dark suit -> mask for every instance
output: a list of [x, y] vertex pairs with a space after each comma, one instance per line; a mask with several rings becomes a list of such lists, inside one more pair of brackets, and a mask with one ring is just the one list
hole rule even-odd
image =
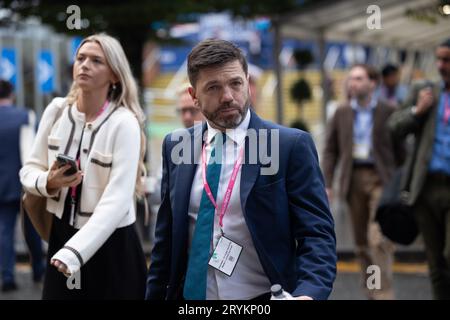
[[[389, 122], [390, 127], [394, 135], [400, 140], [404, 139], [410, 134], [414, 135], [415, 141], [413, 149], [409, 155], [406, 164], [406, 170], [409, 174], [404, 176], [402, 183], [403, 187], [409, 187], [408, 203], [413, 205], [416, 220], [424, 241], [428, 262], [434, 299], [450, 299], [450, 196], [450, 175], [443, 173], [437, 173], [430, 172], [429, 168], [433, 155], [433, 149], [436, 142], [436, 131], [439, 112], [439, 100], [443, 90], [442, 83], [417, 82], [413, 87], [402, 109], [393, 114]], [[434, 103], [424, 115], [413, 115], [411, 109], [417, 102], [420, 90], [431, 85], [434, 98]]]
[[[19, 177], [19, 173], [23, 160], [20, 151], [21, 128], [30, 124], [29, 113], [25, 108], [20, 108], [12, 106], [0, 106], [0, 136], [2, 140], [2, 144], [0, 148], [0, 256], [3, 285], [10, 284], [15, 282], [14, 270], [15, 266], [15, 259], [14, 242], [16, 222], [20, 206], [20, 199], [22, 188]], [[39, 280], [43, 276], [44, 268], [41, 240], [28, 219], [25, 215], [24, 224], [25, 238], [30, 249], [32, 257], [33, 276], [35, 280]]]
[[403, 184], [405, 184], [407, 180], [411, 181], [409, 187], [410, 192], [408, 200], [409, 204], [413, 205], [417, 200], [425, 183], [426, 178], [428, 171], [428, 167], [432, 152], [434, 141], [436, 126], [436, 118], [438, 110], [438, 105], [439, 97], [442, 91], [441, 87], [439, 83], [433, 83], [432, 90], [433, 88], [434, 102], [428, 113], [418, 117], [413, 115], [411, 111], [411, 107], [416, 104], [419, 91], [430, 84], [427, 82], [418, 82], [412, 86], [411, 90], [401, 110], [395, 112], [389, 120], [389, 127], [396, 138], [401, 140], [405, 139], [408, 134], [414, 134], [416, 138], [415, 141], [414, 150], [410, 153], [406, 162], [407, 167], [406, 171], [411, 173], [411, 177], [405, 177]]
[[[317, 299], [326, 299], [330, 294], [336, 271], [336, 253], [334, 225], [325, 193], [323, 180], [318, 163], [316, 151], [312, 139], [307, 133], [294, 129], [290, 129], [262, 120], [252, 111], [249, 129], [278, 129], [280, 142], [279, 169], [277, 173], [272, 175], [260, 175], [263, 164], [258, 160], [256, 164], [243, 163], [241, 170], [240, 198], [243, 214], [264, 271], [272, 284], [278, 283], [294, 295], [307, 295]], [[182, 289], [187, 266], [188, 254], [188, 209], [191, 189], [196, 168], [195, 164], [174, 164], [171, 160], [171, 151], [179, 141], [171, 141], [171, 135], [167, 135], [163, 144], [163, 157], [162, 202], [158, 215], [155, 234], [155, 244], [151, 257], [151, 262], [147, 284], [146, 299], [182, 299]], [[207, 126], [204, 122], [202, 130], [188, 129], [192, 142], [191, 163], [198, 158], [202, 144], [201, 135], [193, 132], [204, 132]], [[248, 159], [249, 142], [247, 137], [245, 142], [246, 158]], [[270, 148], [269, 138], [266, 145]]]

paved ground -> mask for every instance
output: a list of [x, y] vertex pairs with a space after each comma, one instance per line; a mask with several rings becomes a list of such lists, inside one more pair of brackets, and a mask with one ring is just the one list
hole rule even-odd
[[[406, 264], [396, 264], [394, 269], [396, 272], [394, 276], [394, 288], [397, 299], [416, 300], [427, 300], [431, 299], [431, 291], [426, 269], [425, 265], [408, 263]], [[359, 277], [357, 264], [353, 262], [342, 262], [337, 265], [339, 271], [335, 282], [333, 291], [330, 297], [331, 300], [363, 300], [365, 299], [359, 287]], [[42, 289], [42, 285], [33, 283], [31, 276], [31, 270], [28, 264], [18, 264], [17, 271], [17, 280], [20, 290], [6, 294], [0, 293], [0, 300], [35, 300], [40, 299]]]
[[[342, 258], [338, 265], [338, 273], [330, 299], [337, 300], [358, 300], [365, 299], [359, 287], [359, 280], [358, 265], [352, 260], [353, 241], [349, 218], [344, 203], [337, 202], [332, 204], [332, 210], [335, 221], [338, 254]], [[431, 291], [426, 268], [423, 256], [423, 245], [420, 238], [412, 245], [407, 247], [397, 246], [397, 257], [396, 261], [401, 262], [394, 265], [394, 288], [397, 299], [410, 299], [414, 300], [431, 299]], [[9, 299], [39, 299], [41, 294], [42, 285], [32, 283], [30, 268], [26, 263], [20, 263], [17, 269], [17, 280], [20, 290], [7, 294], [0, 293], [0, 300]], [[21, 235], [21, 231], [18, 226], [17, 239], [17, 252], [23, 256], [26, 251]], [[151, 244], [147, 242], [143, 249], [148, 253], [150, 252]], [[139, 234], [147, 233], [147, 235], [152, 232], [145, 232], [140, 227]], [[146, 239], [153, 238], [147, 236]]]

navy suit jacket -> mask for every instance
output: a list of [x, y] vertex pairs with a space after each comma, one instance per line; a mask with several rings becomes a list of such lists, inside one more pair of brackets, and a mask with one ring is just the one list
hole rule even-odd
[[[261, 168], [269, 166], [258, 159], [257, 163], [244, 162], [241, 169], [240, 196], [244, 217], [263, 268], [271, 283], [278, 283], [294, 295], [308, 295], [315, 299], [328, 299], [336, 273], [336, 245], [333, 219], [330, 211], [315, 147], [309, 134], [300, 130], [287, 128], [262, 120], [252, 110], [249, 129], [268, 129], [269, 137], [266, 142], [270, 152], [270, 129], [278, 129], [280, 145], [278, 173], [270, 175], [261, 175]], [[146, 299], [181, 299], [188, 258], [188, 209], [192, 184], [197, 166], [194, 161], [200, 155], [202, 144], [202, 134], [206, 129], [206, 122], [201, 128], [184, 129], [191, 141], [190, 163], [175, 164], [170, 155], [179, 141], [172, 141], [174, 133], [167, 135], [162, 146], [163, 162], [163, 176], [161, 184], [161, 193], [162, 201], [158, 214], [155, 231], [155, 243], [151, 256], [151, 263], [148, 276]], [[245, 146], [247, 160], [250, 140], [246, 137]]]
[[19, 172], [22, 165], [22, 161], [20, 153], [20, 131], [22, 126], [29, 124], [29, 116], [28, 111], [24, 108], [20, 108], [12, 106], [0, 106], [0, 135], [1, 139], [0, 152], [0, 203], [19, 202], [22, 189], [19, 176]]

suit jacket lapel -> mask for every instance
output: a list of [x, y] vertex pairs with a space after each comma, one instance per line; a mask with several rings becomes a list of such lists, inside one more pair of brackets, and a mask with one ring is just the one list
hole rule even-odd
[[[248, 158], [249, 160], [249, 141], [248, 136], [245, 139], [245, 156], [244, 161], [242, 165], [241, 172], [240, 191], [241, 207], [245, 215], [245, 208], [247, 199], [249, 194], [255, 183], [260, 171], [260, 163], [258, 159], [256, 164], [250, 164]], [[262, 120], [251, 109], [251, 117], [248, 129], [257, 130], [257, 136], [259, 139], [258, 130], [262, 128]]]
[[203, 123], [202, 130], [193, 130], [191, 137], [191, 144], [190, 142], [191, 152], [190, 163], [181, 163], [177, 171], [174, 199], [176, 199], [173, 204], [180, 211], [174, 216], [182, 217], [183, 227], [188, 227], [188, 213], [190, 198], [190, 194], [194, 178], [198, 163], [199, 157], [201, 153], [203, 140], [201, 140], [206, 129], [206, 123]]

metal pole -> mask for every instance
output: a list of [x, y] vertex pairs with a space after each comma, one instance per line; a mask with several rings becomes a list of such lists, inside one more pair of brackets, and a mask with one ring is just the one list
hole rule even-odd
[[283, 104], [282, 67], [280, 60], [280, 56], [282, 45], [281, 24], [278, 17], [273, 18], [274, 34], [274, 44], [273, 55], [275, 71], [276, 81], [277, 79], [276, 88], [276, 102], [277, 112], [276, 111], [277, 118], [277, 122], [282, 125], [284, 121], [283, 110]]
[[327, 103], [329, 99], [329, 84], [327, 80], [327, 73], [325, 69], [325, 65], [324, 64], [326, 56], [325, 47], [325, 38], [323, 29], [318, 29], [318, 38], [319, 60], [321, 79], [321, 85], [323, 94], [322, 95], [322, 118], [323, 124], [326, 124], [327, 115], [326, 110]]
[[16, 104], [21, 107], [25, 107], [25, 100], [24, 96], [25, 92], [23, 82], [23, 60], [24, 62], [23, 53], [23, 37], [22, 35], [19, 31], [14, 38], [15, 45], [17, 54], [16, 69], [16, 80], [17, 84], [16, 93]]
[[52, 38], [51, 42], [51, 46], [53, 54], [53, 58], [54, 86], [53, 93], [51, 94], [57, 93], [61, 96], [61, 74], [60, 47], [61, 39], [59, 35], [54, 35]]
[[34, 87], [34, 107], [36, 111], [38, 118], [40, 118], [43, 112], [43, 107], [42, 94], [39, 85], [40, 85], [39, 81], [38, 66], [38, 58], [39, 60], [38, 54], [41, 48], [41, 38], [39, 37], [33, 39], [33, 59]]

